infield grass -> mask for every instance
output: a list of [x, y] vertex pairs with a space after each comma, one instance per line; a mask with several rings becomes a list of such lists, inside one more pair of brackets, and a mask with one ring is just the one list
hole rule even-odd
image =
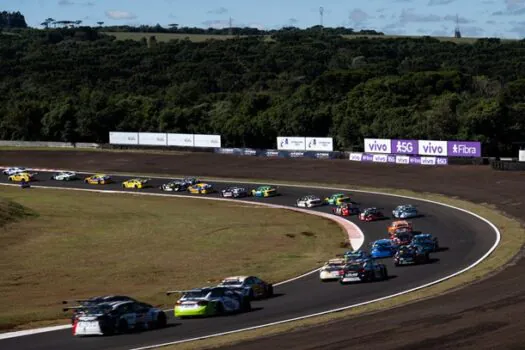
[[122, 194], [110, 194], [74, 191], [0, 186], [0, 245], [2, 249], [0, 262], [0, 331], [47, 325], [67, 323], [62, 309], [61, 300], [107, 294], [120, 294], [129, 295], [153, 304], [171, 308], [176, 299], [164, 295], [165, 290], [193, 288], [216, 283], [226, 275], [253, 274], [274, 283], [304, 273], [342, 250], [338, 245], [346, 238], [340, 226], [330, 220], [301, 213], [240, 203]]

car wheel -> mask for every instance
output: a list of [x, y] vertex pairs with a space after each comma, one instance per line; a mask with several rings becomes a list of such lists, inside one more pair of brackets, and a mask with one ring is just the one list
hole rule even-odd
[[271, 285], [270, 283], [267, 287], [267, 297], [270, 298], [274, 296], [274, 291], [272, 283]]
[[247, 298], [243, 298], [241, 311], [244, 312], [250, 312], [252, 310], [251, 305], [251, 303], [249, 299]]
[[100, 185], [101, 183], [100, 179], [98, 182], [97, 180], [97, 184]]
[[138, 189], [138, 185], [135, 185], [134, 188], [137, 189]]
[[163, 328], [167, 326], [167, 321], [166, 314], [163, 312], [159, 312], [158, 317], [157, 315], [156, 326], [158, 328]]
[[220, 315], [219, 316], [224, 314], [225, 310], [224, 311], [224, 307], [222, 303], [218, 302], [216, 305], [216, 315]]
[[119, 333], [127, 333], [129, 330], [128, 324], [126, 320], [122, 319], [121, 319], [118, 324], [117, 329]]

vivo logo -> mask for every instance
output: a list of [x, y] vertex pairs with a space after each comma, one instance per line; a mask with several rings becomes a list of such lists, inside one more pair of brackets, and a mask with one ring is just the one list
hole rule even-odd
[[429, 143], [428, 145], [423, 145], [423, 150], [427, 153], [439, 153], [439, 154], [443, 153], [443, 147], [439, 146], [435, 146], [431, 144], [433, 143]]
[[369, 145], [369, 151], [374, 152], [374, 151], [379, 152], [387, 152], [388, 150], [388, 148], [386, 144], [382, 144], [377, 142], [378, 141], [374, 141], [373, 143]]
[[395, 162], [398, 164], [409, 164], [410, 160], [411, 159], [407, 156], [397, 156]]
[[436, 161], [436, 158], [432, 157], [421, 157], [421, 164], [424, 165], [435, 165]]
[[373, 162], [379, 162], [386, 163], [387, 161], [387, 156], [385, 155], [373, 155]]
[[132, 136], [130, 136], [126, 139], [129, 141], [136, 141], [136, 138]]
[[468, 147], [467, 145], [461, 144], [460, 145], [454, 144], [453, 149], [453, 153], [455, 154], [459, 153], [462, 154], [476, 154], [477, 152], [476, 148], [474, 147]]
[[349, 159], [349, 160], [354, 161], [360, 161], [362, 160], [362, 156], [364, 156], [360, 153], [351, 153]]
[[419, 141], [419, 154], [423, 155], [427, 155], [436, 156], [434, 155], [442, 156], [446, 156], [448, 152], [447, 151], [447, 142], [445, 141]]
[[376, 153], [391, 153], [391, 140], [389, 139], [364, 139], [365, 152]]

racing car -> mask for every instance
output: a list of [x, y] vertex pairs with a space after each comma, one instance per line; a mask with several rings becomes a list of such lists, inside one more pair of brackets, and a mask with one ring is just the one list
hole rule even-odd
[[16, 173], [25, 172], [29, 170], [24, 167], [10, 167], [12, 168], [7, 168], [2, 171], [3, 174], [6, 175], [10, 176], [16, 174]]
[[149, 179], [132, 178], [134, 179], [125, 180], [122, 184], [122, 187], [126, 189], [132, 188], [135, 189], [141, 189], [147, 187], [149, 182]]
[[399, 249], [394, 256], [394, 262], [395, 266], [421, 264], [428, 263], [430, 259], [428, 252], [423, 251], [417, 247], [412, 245], [408, 245], [399, 248]]
[[207, 287], [196, 289], [181, 291], [169, 291], [165, 293], [169, 295], [181, 292], [182, 297], [177, 300], [174, 310], [175, 317], [183, 318], [197, 316], [207, 316], [222, 315], [228, 313], [246, 312], [251, 311], [251, 305], [250, 298], [246, 295], [242, 288], [237, 289], [219, 286], [214, 287]]
[[435, 252], [439, 251], [439, 242], [437, 237], [432, 237], [432, 235], [430, 234], [418, 234], [413, 237], [412, 241], [412, 245], [413, 245], [417, 247], [424, 252]]
[[320, 271], [319, 277], [322, 282], [339, 280], [340, 276], [340, 272], [345, 264], [346, 263], [344, 258], [334, 258], [336, 259], [331, 259], [324, 264]]
[[165, 184], [163, 184], [158, 188], [162, 191], [171, 192], [184, 192], [188, 190], [189, 185], [181, 180], [175, 180]]
[[383, 214], [378, 208], [372, 207], [373, 208], [368, 208], [363, 210], [358, 216], [359, 220], [369, 222], [379, 220], [381, 220], [385, 218]]
[[344, 203], [350, 203], [351, 201], [350, 197], [344, 194], [340, 193], [335, 193], [337, 194], [333, 194], [329, 197], [326, 197], [324, 202], [330, 205], [340, 205]]
[[87, 184], [97, 184], [99, 185], [104, 184], [108, 184], [113, 182], [111, 177], [109, 175], [103, 174], [95, 174], [85, 178], [84, 181]]
[[378, 259], [383, 258], [393, 257], [396, 251], [396, 247], [392, 242], [391, 240], [387, 239], [381, 239], [371, 243], [370, 257]]
[[411, 244], [413, 237], [412, 233], [408, 232], [400, 231], [402, 232], [397, 232], [392, 235], [391, 238], [393, 245], [397, 246], [397, 247]]
[[347, 264], [342, 269], [339, 281], [342, 285], [343, 284], [355, 282], [366, 282], [386, 280], [388, 279], [388, 272], [386, 267], [384, 264], [378, 263], [373, 259], [367, 259], [363, 261], [354, 261]]
[[228, 277], [222, 280], [218, 286], [223, 287], [238, 289], [242, 289], [245, 293], [244, 294], [250, 298], [250, 300], [258, 299], [263, 298], [268, 298], [273, 296], [273, 285], [262, 280], [257, 277], [253, 276], [235, 276], [233, 277]]
[[392, 215], [396, 218], [404, 219], [409, 218], [417, 217], [419, 214], [417, 208], [414, 206], [409, 204], [407, 205], [402, 205], [398, 206], [392, 211]]
[[68, 181], [77, 180], [78, 178], [77, 174], [75, 172], [65, 171], [64, 172], [60, 172], [56, 173], [51, 176], [51, 180], [64, 181]]
[[369, 258], [369, 254], [362, 250], [357, 250], [355, 251], [349, 251], [345, 252], [343, 256], [345, 260], [346, 264], [347, 263], [351, 261], [358, 261], [363, 260]]
[[117, 333], [126, 333], [132, 330], [144, 330], [162, 328], [167, 325], [167, 318], [165, 312], [146, 303], [140, 302], [131, 298], [123, 296], [110, 296], [108, 297], [98, 297], [82, 301], [78, 301], [80, 305], [69, 307], [65, 307], [63, 311], [74, 310], [74, 315], [72, 318], [74, 336], [111, 335]]
[[271, 186], [265, 185], [252, 190], [251, 192], [252, 196], [257, 197], [270, 197], [275, 196], [278, 194], [276, 188]]
[[352, 204], [350, 203], [345, 203], [338, 206], [339, 207], [332, 208], [332, 213], [336, 215], [342, 216], [346, 216], [357, 215], [360, 213], [360, 209]]
[[249, 195], [248, 190], [242, 187], [232, 186], [233, 187], [228, 187], [223, 189], [220, 191], [220, 195], [225, 198], [239, 198], [246, 197]]
[[215, 190], [211, 184], [203, 183], [198, 183], [188, 187], [188, 191], [193, 194], [208, 194], [213, 193], [216, 191]]
[[183, 183], [187, 184], [189, 186], [197, 184], [201, 182], [201, 181], [194, 177], [186, 177], [181, 180], [179, 180]]
[[299, 207], [311, 208], [312, 207], [322, 206], [324, 203], [320, 198], [314, 195], [306, 195], [296, 200], [296, 206]]
[[412, 232], [413, 228], [412, 223], [409, 222], [405, 220], [396, 220], [391, 223], [388, 227], [388, 231], [391, 235], [397, 232]]
[[38, 174], [36, 173], [23, 172], [19, 172], [13, 174], [8, 177], [8, 180], [12, 182], [28, 182], [35, 181], [35, 176]]

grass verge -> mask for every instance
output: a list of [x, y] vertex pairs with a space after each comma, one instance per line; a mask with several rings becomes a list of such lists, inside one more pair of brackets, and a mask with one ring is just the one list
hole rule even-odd
[[[172, 307], [174, 300], [163, 295], [165, 290], [175, 288], [185, 289], [215, 283], [225, 275], [253, 274], [269, 281], [279, 281], [304, 273], [307, 268], [316, 266], [339, 251], [339, 243], [345, 238], [340, 227], [330, 220], [301, 213], [233, 202], [218, 202], [149, 196], [109, 194], [42, 189], [21, 190], [17, 187], [1, 186], [0, 209], [8, 209], [0, 229], [0, 244], [3, 248], [0, 258], [0, 329], [4, 331], [46, 325], [63, 324], [66, 317], [61, 310], [60, 300], [106, 294], [120, 294], [131, 295], [156, 305]], [[24, 219], [24, 212], [39, 213]]]

